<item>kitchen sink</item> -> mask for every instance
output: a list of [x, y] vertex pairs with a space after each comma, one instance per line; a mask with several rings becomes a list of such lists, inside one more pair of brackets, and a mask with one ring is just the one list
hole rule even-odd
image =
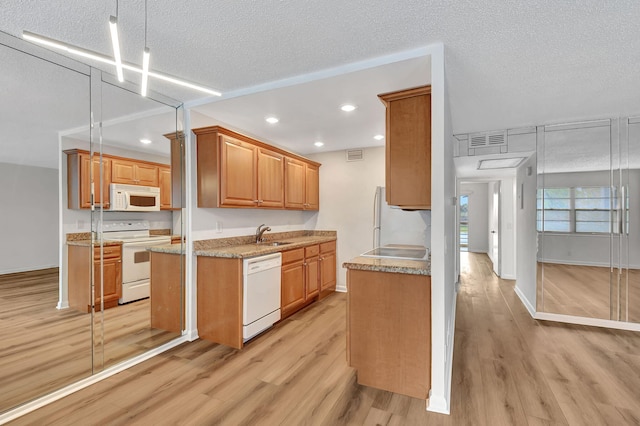
[[271, 241], [265, 241], [267, 242], [262, 242], [256, 243], [257, 245], [274, 246], [280, 246], [284, 245], [291, 244], [291, 242], [287, 242]]

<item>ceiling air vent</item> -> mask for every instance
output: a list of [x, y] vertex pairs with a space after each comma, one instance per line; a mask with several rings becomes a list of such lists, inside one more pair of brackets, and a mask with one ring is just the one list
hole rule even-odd
[[364, 153], [362, 149], [355, 149], [351, 150], [347, 150], [346, 153], [346, 161], [350, 162], [351, 161], [360, 161], [364, 159]]
[[499, 132], [476, 134], [470, 135], [470, 143], [469, 148], [477, 148], [497, 146], [502, 146], [506, 144], [506, 132], [504, 131]]

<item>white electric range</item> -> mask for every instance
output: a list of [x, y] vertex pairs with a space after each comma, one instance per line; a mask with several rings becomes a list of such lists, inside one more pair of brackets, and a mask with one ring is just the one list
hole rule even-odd
[[171, 235], [150, 235], [150, 223], [146, 220], [122, 220], [118, 221], [103, 221], [101, 230], [102, 238], [106, 241], [122, 241], [122, 298], [118, 300], [120, 304], [150, 297], [150, 252], [146, 249], [151, 246], [170, 244], [171, 240]]

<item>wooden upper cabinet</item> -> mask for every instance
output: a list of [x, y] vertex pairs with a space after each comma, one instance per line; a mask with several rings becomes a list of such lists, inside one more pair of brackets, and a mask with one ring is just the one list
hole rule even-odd
[[258, 191], [257, 198], [259, 207], [265, 207], [284, 208], [284, 156], [276, 152], [262, 148], [258, 148], [257, 153], [258, 156], [257, 161], [258, 172], [257, 185]]
[[96, 207], [109, 208], [110, 195], [109, 188], [111, 181], [111, 164], [110, 159], [103, 157], [102, 178], [102, 187], [100, 183], [101, 164], [99, 155], [94, 154], [92, 159], [89, 152], [76, 150], [69, 150], [64, 152], [67, 154], [67, 184], [68, 192], [67, 196], [69, 209], [87, 209], [91, 208], [92, 193], [94, 198], [94, 203]]
[[378, 95], [386, 108], [386, 195], [388, 204], [409, 209], [431, 209], [431, 86], [422, 86], [415, 88]]
[[288, 157], [285, 160], [285, 207], [293, 209], [303, 209], [305, 202], [305, 163]]
[[115, 183], [137, 185], [157, 187], [159, 186], [159, 168], [157, 164], [138, 162], [133, 160], [119, 159], [113, 159], [112, 164], [112, 182]]
[[[164, 179], [168, 190], [161, 189], [161, 208], [171, 208], [171, 168], [164, 164], [156, 163], [104, 154], [100, 156], [94, 152], [92, 160], [88, 151], [76, 149], [64, 150], [67, 157], [67, 165], [68, 209], [91, 209], [91, 197], [93, 193], [94, 206], [108, 209], [110, 205], [110, 183], [120, 183], [145, 186], [160, 187], [160, 179]], [[101, 163], [102, 165], [102, 186], [100, 183]], [[160, 170], [165, 174], [161, 176]], [[166, 183], [167, 173], [169, 178]]]
[[319, 167], [309, 164], [305, 164], [305, 197], [304, 210], [319, 210]]
[[221, 152], [220, 161], [221, 176], [220, 183], [220, 206], [225, 206], [244, 207], [248, 206], [252, 207], [258, 205], [257, 192], [257, 147], [252, 144], [233, 138], [221, 134], [220, 139]]
[[172, 176], [170, 167], [159, 167], [159, 176], [160, 198], [160, 209], [168, 209], [172, 208], [172, 195], [171, 191], [172, 185]]
[[[318, 209], [318, 183], [319, 164], [264, 143], [218, 126], [192, 130], [197, 135], [197, 191], [198, 207], [221, 207], [299, 209]], [[311, 198], [307, 201], [305, 181], [308, 167], [311, 171]], [[307, 208], [305, 203], [311, 206]]]

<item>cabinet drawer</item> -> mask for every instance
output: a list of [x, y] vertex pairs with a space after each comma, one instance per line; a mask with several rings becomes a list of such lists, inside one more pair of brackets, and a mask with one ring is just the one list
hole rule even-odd
[[314, 245], [306, 247], [305, 248], [305, 258], [316, 256], [319, 254], [319, 245]]
[[336, 242], [334, 241], [330, 241], [332, 242], [328, 242], [320, 244], [320, 252], [323, 253], [335, 252], [336, 250]]
[[301, 249], [296, 249], [282, 252], [282, 264], [284, 265], [298, 261], [301, 261], [304, 257], [304, 248], [299, 248]]
[[[103, 257], [104, 259], [121, 257], [121, 246], [103, 246]], [[100, 247], [94, 247], [94, 260], [100, 260]]]

